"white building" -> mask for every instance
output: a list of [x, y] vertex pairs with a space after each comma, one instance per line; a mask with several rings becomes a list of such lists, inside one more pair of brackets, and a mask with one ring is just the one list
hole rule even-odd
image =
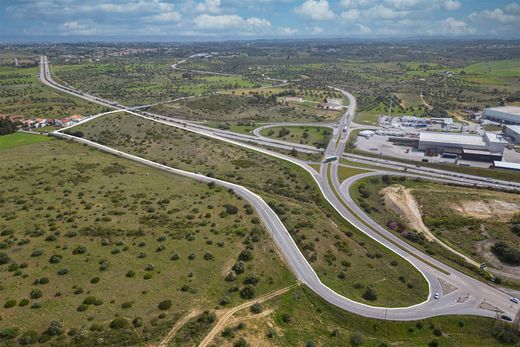
[[509, 125], [504, 128], [504, 134], [512, 139], [514, 144], [520, 144], [520, 125]]
[[326, 109], [333, 110], [341, 110], [343, 106], [343, 102], [342, 99], [336, 98], [327, 98], [327, 103], [325, 106]]
[[441, 153], [455, 149], [461, 149], [481, 151], [496, 153], [503, 153], [505, 146], [507, 143], [502, 137], [493, 133], [485, 132], [483, 136], [477, 135], [471, 135], [455, 133], [427, 132], [421, 132], [419, 136], [419, 142], [418, 149], [426, 151], [429, 150], [434, 150]]
[[501, 107], [486, 108], [484, 111], [483, 116], [488, 119], [504, 123], [513, 124], [520, 124], [520, 107], [512, 106], [505, 106]]

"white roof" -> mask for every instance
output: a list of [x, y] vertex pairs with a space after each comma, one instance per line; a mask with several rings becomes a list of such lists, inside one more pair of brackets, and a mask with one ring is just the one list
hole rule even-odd
[[516, 170], [520, 170], [520, 163], [514, 163], [502, 161], [494, 161], [494, 166], [500, 168], [512, 169]]
[[502, 143], [507, 142], [499, 135], [494, 133], [486, 132], [485, 131], [485, 135], [489, 142], [498, 143]]
[[514, 115], [520, 116], [520, 107], [516, 106], [502, 106], [500, 107], [495, 107], [485, 109], [488, 110], [499, 112], [506, 113]]
[[520, 125], [507, 125], [506, 127], [511, 130], [517, 134], [520, 134]]
[[419, 139], [420, 141], [431, 142], [435, 142], [447, 144], [461, 144], [481, 146], [485, 146], [486, 144], [481, 136], [475, 135], [469, 135], [456, 133], [456, 134], [451, 133], [435, 132], [420, 132]]

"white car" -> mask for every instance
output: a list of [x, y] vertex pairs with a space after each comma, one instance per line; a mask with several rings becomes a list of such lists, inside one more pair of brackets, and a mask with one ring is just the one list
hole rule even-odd
[[510, 301], [511, 301], [516, 304], [519, 304], [520, 302], [520, 300], [519, 299], [515, 297], [511, 297]]
[[436, 292], [434, 296], [434, 299], [439, 299], [440, 296], [438, 292]]

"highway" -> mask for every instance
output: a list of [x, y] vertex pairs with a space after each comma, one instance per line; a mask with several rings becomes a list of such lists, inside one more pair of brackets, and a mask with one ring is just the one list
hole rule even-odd
[[[91, 95], [81, 94], [72, 89], [60, 89], [51, 79], [46, 59], [42, 58], [42, 82], [63, 91], [89, 99], [94, 102], [108, 104], [112, 107], [141, 117], [256, 151], [294, 163], [311, 174], [325, 197], [338, 213], [359, 230], [408, 261], [420, 271], [429, 283], [430, 295], [420, 304], [403, 308], [389, 308], [369, 306], [349, 299], [335, 292], [322, 283], [295, 243], [278, 217], [260, 197], [247, 189], [232, 183], [213, 179], [193, 173], [175, 169], [83, 139], [75, 138], [59, 132], [52, 133], [55, 136], [70, 139], [131, 160], [167, 171], [206, 182], [213, 181], [222, 186], [232, 189], [255, 206], [266, 228], [284, 257], [289, 267], [299, 280], [327, 301], [341, 308], [367, 317], [394, 320], [413, 320], [447, 314], [467, 314], [494, 317], [496, 312], [481, 307], [483, 302], [504, 312], [512, 318], [516, 313], [516, 309], [511, 307], [508, 294], [461, 273], [417, 250], [383, 228], [370, 224], [371, 219], [359, 218], [346, 208], [345, 203], [352, 209], [356, 206], [344, 196], [337, 174], [338, 162], [323, 164], [319, 174], [304, 161], [252, 145], [240, 135], [222, 131], [178, 120], [163, 120], [147, 115], [140, 114]], [[356, 106], [355, 98], [347, 92], [337, 89], [350, 99], [349, 109], [339, 121], [325, 154], [341, 157], [349, 134], [348, 129], [352, 121]], [[443, 294], [442, 283], [449, 283], [455, 290]], [[442, 293], [439, 300], [432, 298], [435, 292]], [[293, 143], [285, 145], [293, 148]]]

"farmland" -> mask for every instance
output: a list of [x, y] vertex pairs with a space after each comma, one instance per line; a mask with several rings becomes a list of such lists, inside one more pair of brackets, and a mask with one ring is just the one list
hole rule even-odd
[[[155, 170], [65, 141], [53, 140], [45, 142], [1, 149], [0, 171], [3, 184], [0, 190], [0, 306], [0, 343], [10, 345], [19, 340], [33, 343], [39, 340], [59, 345], [91, 345], [97, 343], [109, 345], [134, 345], [154, 343], [161, 339], [180, 317], [194, 310], [208, 310], [206, 322], [210, 327], [213, 308], [228, 306], [294, 283], [294, 278], [287, 269], [251, 207], [232, 192]], [[184, 336], [187, 340], [183, 345], [195, 344], [198, 336]]]
[[[99, 118], [70, 130], [83, 132], [85, 138], [177, 168], [200, 173], [246, 186], [261, 195], [280, 217], [304, 254], [324, 282], [336, 290], [354, 299], [376, 305], [392, 304], [400, 306], [422, 301], [426, 292], [426, 284], [422, 276], [400, 258], [378, 245], [337, 216], [323, 200], [311, 177], [303, 173], [293, 165], [247, 150], [212, 140], [175, 128], [129, 115], [117, 114]], [[370, 283], [379, 294], [375, 302], [362, 298]]]
[[51, 140], [47, 137], [23, 133], [14, 133], [8, 135], [0, 136], [0, 149], [3, 149], [15, 147], [31, 144], [42, 142], [45, 142]]

